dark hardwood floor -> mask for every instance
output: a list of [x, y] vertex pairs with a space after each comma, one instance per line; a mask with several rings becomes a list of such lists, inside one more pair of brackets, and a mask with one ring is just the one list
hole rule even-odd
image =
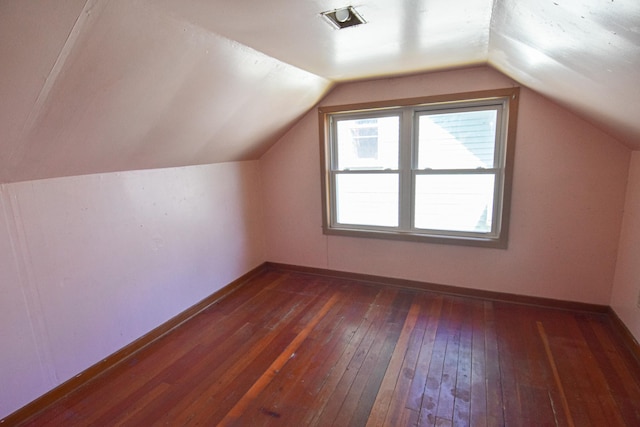
[[173, 331], [22, 425], [32, 426], [149, 426], [153, 425], [324, 426], [446, 426], [640, 426], [640, 367], [618, 340], [605, 315], [567, 311], [457, 297], [304, 274], [268, 270]]

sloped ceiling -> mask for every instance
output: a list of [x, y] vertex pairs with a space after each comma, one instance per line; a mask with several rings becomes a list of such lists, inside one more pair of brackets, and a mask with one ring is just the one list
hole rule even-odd
[[348, 5], [338, 0], [66, 0], [62, 3], [37, 0], [3, 0], [0, 4], [0, 183], [90, 173], [213, 163], [257, 158], [338, 82], [486, 64], [581, 114], [632, 148], [640, 150], [640, 2], [634, 0], [366, 0], [354, 4], [368, 24], [337, 31], [327, 24], [319, 13]]

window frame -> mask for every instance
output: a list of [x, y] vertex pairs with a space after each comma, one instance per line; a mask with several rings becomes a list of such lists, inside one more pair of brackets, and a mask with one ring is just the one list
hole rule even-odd
[[[327, 235], [374, 238], [463, 245], [507, 249], [518, 110], [519, 87], [499, 89], [364, 103], [330, 106], [322, 106], [318, 108], [320, 147], [323, 233]], [[495, 177], [503, 182], [494, 184], [494, 193], [501, 198], [494, 197], [495, 232], [491, 235], [484, 233], [461, 232], [446, 230], [427, 230], [423, 232], [408, 228], [415, 206], [415, 197], [411, 194], [415, 187], [415, 180], [418, 175], [443, 173], [440, 171], [417, 170], [417, 122], [422, 111], [430, 110], [473, 107], [474, 102], [503, 102], [502, 126], [496, 128], [496, 134], [502, 129], [506, 133], [503, 144], [496, 144], [495, 149], [503, 149], [494, 156], [501, 156], [504, 165], [495, 172]], [[333, 146], [335, 138], [331, 124], [332, 117], [365, 118], [400, 115], [399, 165], [397, 171], [382, 171], [378, 173], [397, 173], [399, 181], [398, 228], [394, 227], [336, 224], [335, 181], [336, 172], [331, 166], [336, 163], [337, 150]], [[402, 209], [402, 191], [409, 195], [409, 205]], [[350, 173], [370, 173], [372, 170], [364, 170]], [[501, 209], [495, 209], [501, 200]], [[486, 169], [477, 173], [490, 173]]]

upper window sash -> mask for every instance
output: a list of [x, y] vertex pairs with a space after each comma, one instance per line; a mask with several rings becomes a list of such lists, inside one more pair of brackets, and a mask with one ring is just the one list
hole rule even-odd
[[[331, 147], [331, 155], [330, 170], [335, 171], [382, 170], [399, 170], [401, 161], [399, 157], [401, 141], [400, 128], [401, 119], [397, 112], [379, 111], [353, 113], [330, 117]], [[349, 156], [349, 148], [354, 149], [352, 145], [343, 147], [339, 145], [341, 141], [345, 143], [350, 142], [370, 142], [369, 146], [357, 146], [358, 156]], [[373, 134], [367, 135], [362, 130], [377, 130], [375, 134], [376, 143], [374, 148], [372, 142]], [[340, 137], [347, 135], [348, 140]], [[375, 124], [370, 122], [375, 120]]]

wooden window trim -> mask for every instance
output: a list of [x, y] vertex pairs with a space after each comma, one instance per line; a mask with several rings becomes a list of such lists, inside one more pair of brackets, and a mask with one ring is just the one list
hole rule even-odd
[[[320, 154], [323, 233], [327, 235], [374, 238], [420, 242], [473, 246], [506, 249], [508, 245], [509, 221], [511, 210], [511, 199], [516, 139], [519, 96], [520, 91], [518, 87], [507, 88], [410, 98], [318, 107]], [[500, 233], [498, 238], [481, 238], [465, 236], [458, 236], [454, 233], [441, 234], [426, 234], [402, 231], [367, 230], [339, 228], [331, 227], [330, 210], [331, 206], [329, 189], [330, 169], [330, 161], [328, 148], [330, 131], [329, 115], [336, 113], [352, 113], [375, 109], [379, 110], [430, 104], [453, 104], [464, 101], [488, 100], [498, 98], [508, 98], [507, 121], [506, 128], [504, 176]]]

